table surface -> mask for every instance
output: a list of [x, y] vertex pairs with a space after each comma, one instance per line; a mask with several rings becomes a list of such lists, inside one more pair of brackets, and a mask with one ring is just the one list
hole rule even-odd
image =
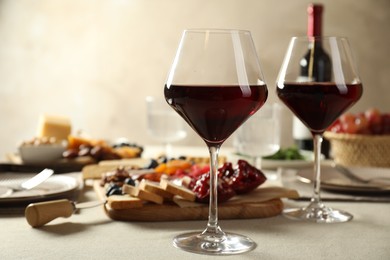
[[[204, 230], [206, 221], [156, 222], [123, 222], [111, 220], [105, 213], [102, 207], [98, 207], [83, 210], [67, 218], [59, 218], [38, 229], [30, 228], [23, 215], [0, 214], [0, 259], [153, 259], [209, 259], [210, 256], [189, 253], [175, 248], [172, 244], [173, 237], [187, 231]], [[354, 215], [354, 219], [350, 222], [338, 224], [320, 224], [295, 221], [279, 216], [263, 219], [235, 220], [220, 220], [220, 224], [223, 230], [245, 235], [253, 239], [258, 246], [252, 251], [244, 254], [224, 257], [232, 259], [379, 259], [390, 259], [390, 203], [344, 202], [334, 202], [328, 201], [326, 205], [350, 212]], [[98, 199], [92, 188], [85, 187], [80, 196], [80, 201], [89, 201]], [[299, 201], [285, 200], [285, 207], [302, 206], [307, 205], [307, 201]]]

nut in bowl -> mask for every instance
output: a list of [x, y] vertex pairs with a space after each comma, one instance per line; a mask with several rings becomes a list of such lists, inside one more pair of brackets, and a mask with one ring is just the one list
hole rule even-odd
[[58, 160], [62, 158], [62, 154], [66, 149], [66, 142], [57, 142], [53, 139], [35, 138], [31, 141], [23, 142], [19, 147], [19, 152], [23, 163], [28, 164], [36, 164], [50, 162]]

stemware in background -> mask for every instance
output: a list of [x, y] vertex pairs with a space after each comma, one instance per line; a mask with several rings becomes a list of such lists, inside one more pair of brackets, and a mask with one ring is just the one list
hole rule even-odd
[[[286, 105], [310, 130], [313, 136], [314, 152], [314, 182], [313, 195], [310, 203], [306, 208], [288, 209], [284, 211], [285, 216], [296, 219], [325, 223], [344, 222], [352, 219], [352, 215], [346, 212], [328, 207], [321, 201], [320, 192], [321, 169], [320, 165], [321, 145], [324, 131], [344, 112], [359, 100], [363, 91], [361, 83], [351, 53], [350, 47], [347, 39], [339, 37], [293, 37], [290, 42], [276, 82], [277, 86], [276, 90], [278, 96]], [[325, 53], [329, 58], [329, 67], [331, 75], [329, 79], [318, 77], [318, 73], [324, 66], [324, 62], [317, 62], [319, 57], [323, 57]], [[301, 68], [302, 62], [307, 62], [308, 71], [303, 78]]]
[[147, 125], [148, 133], [154, 138], [160, 142], [164, 144], [165, 152], [164, 150], [166, 158], [171, 158], [172, 154], [172, 147], [171, 143], [184, 139], [187, 135], [184, 123], [180, 116], [172, 110], [168, 104], [166, 103], [165, 99], [161, 99], [150, 96], [146, 96], [147, 112]]
[[257, 244], [248, 237], [232, 233], [225, 233], [218, 224], [217, 187], [218, 153], [222, 144], [243, 122], [257, 111], [266, 102], [268, 91], [263, 78], [250, 32], [238, 30], [186, 30], [183, 34], [164, 89], [165, 98], [174, 110], [181, 115], [184, 119], [205, 142], [210, 152], [210, 191], [209, 214], [207, 226], [204, 231], [186, 233], [175, 237], [173, 242], [175, 246], [187, 251], [203, 254], [234, 254], [246, 252], [255, 248]]
[[280, 121], [281, 116], [280, 111], [280, 105], [276, 103], [271, 104], [267, 103], [257, 112], [242, 125], [237, 130], [234, 134], [233, 145], [236, 152], [245, 156], [250, 156], [253, 160], [254, 165], [260, 170], [262, 167], [261, 162], [263, 156], [271, 155], [278, 151], [280, 147], [280, 140], [281, 136]]

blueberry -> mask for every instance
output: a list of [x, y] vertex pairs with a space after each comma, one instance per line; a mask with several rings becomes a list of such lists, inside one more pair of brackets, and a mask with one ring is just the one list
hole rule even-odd
[[144, 149], [143, 148], [143, 147], [138, 145], [135, 143], [131, 143], [127, 141], [123, 140], [120, 140], [116, 142], [112, 145], [113, 148], [130, 147], [136, 148], [140, 149], [141, 153], [142, 153]]
[[122, 193], [122, 188], [119, 186], [115, 184], [109, 186], [106, 192], [106, 196], [108, 197], [112, 195], [121, 195]]
[[161, 156], [158, 158], [158, 162], [161, 163], [167, 163], [168, 159], [166, 156]]
[[124, 184], [129, 184], [127, 185], [135, 186], [135, 181], [131, 178], [126, 178], [124, 182]]
[[147, 169], [153, 169], [155, 168], [160, 164], [156, 161], [158, 160], [152, 159], [145, 165], [146, 170]]
[[107, 196], [116, 195], [122, 195], [122, 188], [116, 188], [114, 189], [113, 189], [109, 192]]
[[115, 143], [113, 146], [113, 148], [118, 148], [126, 146], [130, 146], [126, 143], [123, 142], [119, 143]]

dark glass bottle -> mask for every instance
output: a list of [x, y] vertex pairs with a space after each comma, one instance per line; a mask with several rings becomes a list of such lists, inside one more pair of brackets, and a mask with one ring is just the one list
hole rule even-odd
[[[300, 75], [302, 78], [306, 78], [308, 82], [309, 81], [315, 80], [319, 82], [331, 81], [331, 62], [328, 54], [324, 50], [320, 40], [314, 40], [312, 44], [308, 46], [308, 50], [302, 59], [300, 63], [301, 70]], [[322, 19], [323, 5], [314, 4], [310, 4], [307, 11], [308, 13], [308, 20], [307, 37], [318, 37], [322, 36]]]
[[[308, 47], [308, 51], [302, 58], [300, 62], [300, 81], [311, 81], [315, 80], [320, 82], [331, 81], [331, 62], [329, 56], [322, 47], [321, 41], [317, 39]], [[307, 9], [308, 17], [307, 37], [317, 37], [322, 36], [322, 20], [323, 6], [319, 4], [310, 4]], [[313, 151], [313, 143], [310, 131], [296, 118], [294, 118], [293, 133], [294, 140], [299, 149]], [[328, 140], [324, 139], [322, 145], [321, 151], [328, 159], [329, 155], [330, 144]]]

